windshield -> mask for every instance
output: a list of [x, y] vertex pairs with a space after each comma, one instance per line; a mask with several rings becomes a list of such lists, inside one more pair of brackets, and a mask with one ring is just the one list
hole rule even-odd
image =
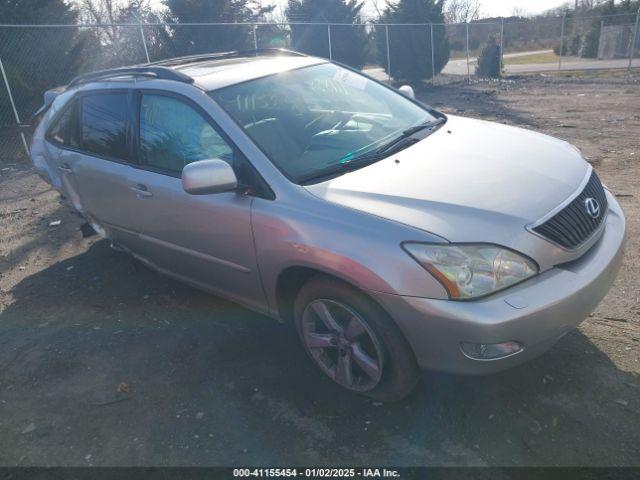
[[435, 121], [435, 117], [426, 110], [392, 90], [356, 73], [333, 64], [321, 64], [250, 81], [209, 92], [210, 96], [224, 108], [280, 170], [297, 184], [319, 173], [330, 172], [334, 166], [337, 171], [346, 163], [353, 163], [417, 125]]

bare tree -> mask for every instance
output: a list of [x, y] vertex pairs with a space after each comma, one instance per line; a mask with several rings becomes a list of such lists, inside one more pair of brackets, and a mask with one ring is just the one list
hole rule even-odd
[[378, 0], [371, 0], [371, 3], [377, 15], [377, 17], [378, 19], [382, 17], [382, 11], [380, 10]]
[[144, 30], [134, 26], [115, 26], [115, 24], [159, 23], [165, 19], [162, 11], [151, 4], [151, 0], [76, 0], [81, 22], [105, 26], [98, 28], [90, 29], [89, 32], [93, 39], [94, 48], [96, 53], [92, 59], [96, 68], [100, 67], [120, 65], [135, 63], [146, 60], [145, 52], [140, 35], [144, 34], [149, 53], [153, 57], [165, 56], [161, 51], [165, 50], [171, 41], [166, 28], [160, 27], [148, 28]]
[[154, 17], [157, 13], [151, 4], [151, 0], [76, 0], [80, 15], [82, 21], [89, 23], [99, 23], [103, 24], [110, 23], [126, 22], [135, 20], [139, 17]]
[[[147, 16], [151, 11], [149, 0], [128, 0], [124, 1], [116, 0], [79, 0], [78, 5], [80, 13], [80, 17], [83, 22], [97, 24], [109, 24], [133, 22], [138, 22], [142, 16]], [[103, 35], [100, 42], [115, 45], [119, 43], [123, 34], [122, 30], [115, 27], [101, 29], [102, 36]]]
[[447, 2], [445, 9], [445, 19], [447, 23], [455, 24], [456, 23], [465, 23], [480, 19], [480, 9], [481, 8], [479, 0], [451, 0]]
[[512, 11], [512, 16], [515, 17], [527, 18], [532, 16], [530, 12], [528, 12], [525, 8], [519, 7], [514, 7]]

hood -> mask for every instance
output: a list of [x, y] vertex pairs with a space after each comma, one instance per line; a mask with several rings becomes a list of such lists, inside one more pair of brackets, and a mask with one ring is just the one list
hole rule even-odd
[[489, 242], [517, 248], [518, 238], [534, 236], [525, 230], [525, 226], [538, 220], [576, 192], [590, 167], [569, 143], [541, 134], [500, 124], [449, 115], [447, 123], [430, 136], [406, 149], [372, 165], [325, 182], [305, 187], [312, 194], [329, 201], [402, 223], [435, 234], [453, 242]]

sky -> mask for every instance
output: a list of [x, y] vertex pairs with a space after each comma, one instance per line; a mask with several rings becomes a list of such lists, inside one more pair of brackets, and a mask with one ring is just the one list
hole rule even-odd
[[[481, 17], [492, 17], [509, 16], [513, 14], [516, 8], [522, 13], [533, 14], [538, 14], [567, 3], [572, 3], [572, 0], [479, 0]], [[363, 0], [365, 4], [363, 12], [366, 16], [372, 18], [377, 16], [374, 4], [377, 3], [378, 8], [382, 9], [386, 3], [386, 0]], [[281, 18], [284, 17], [284, 10], [288, 2], [287, 0], [259, 0], [264, 5], [276, 5], [277, 12]], [[158, 6], [162, 4], [162, 0], [151, 0], [151, 5]]]
[[[559, 6], [567, 2], [567, 0], [480, 0], [481, 10], [481, 16], [486, 17], [511, 16], [516, 8], [527, 13], [533, 14], [537, 14]], [[364, 14], [370, 16], [375, 16], [374, 0], [365, 0]], [[263, 4], [276, 4], [279, 9], [284, 9], [288, 0], [261, 0]], [[378, 7], [382, 8], [386, 1], [384, 0], [377, 0]]]
[[564, 4], [568, 0], [485, 0], [481, 0], [481, 13], [485, 16], [493, 17], [496, 16], [510, 16], [516, 8], [523, 10], [528, 13], [537, 14]]

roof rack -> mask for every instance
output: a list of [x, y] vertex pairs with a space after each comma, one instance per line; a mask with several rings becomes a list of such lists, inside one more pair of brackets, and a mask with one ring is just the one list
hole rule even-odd
[[193, 55], [179, 57], [153, 62], [147, 65], [158, 66], [175, 66], [193, 63], [212, 61], [230, 58], [236, 58], [264, 54], [282, 54], [294, 56], [308, 56], [300, 52], [278, 48], [261, 48], [257, 49], [232, 51]]
[[66, 88], [70, 88], [80, 84], [117, 77], [128, 76], [136, 76], [178, 81], [185, 83], [193, 83], [194, 79], [180, 72], [173, 69], [160, 66], [134, 66], [104, 70], [92, 72], [75, 77]]
[[284, 49], [274, 48], [263, 48], [253, 50], [221, 52], [186, 56], [173, 58], [142, 65], [102, 70], [88, 73], [76, 77], [70, 82], [66, 88], [70, 88], [85, 83], [125, 76], [132, 76], [145, 77], [177, 81], [185, 83], [194, 83], [193, 78], [177, 70], [170, 67], [193, 63], [212, 61], [224, 59], [264, 54], [282, 54], [294, 56], [307, 56], [299, 52]]

